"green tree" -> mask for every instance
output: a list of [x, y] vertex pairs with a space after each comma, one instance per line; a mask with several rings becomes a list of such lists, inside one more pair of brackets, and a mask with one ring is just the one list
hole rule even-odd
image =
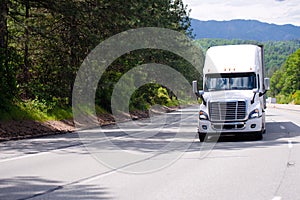
[[297, 51], [289, 56], [287, 60], [283, 66], [283, 73], [281, 79], [283, 80], [281, 81], [282, 85], [281, 93], [284, 94], [291, 94], [296, 92], [296, 90], [300, 90], [300, 49], [297, 50]]
[[19, 58], [20, 58], [17, 52], [15, 47], [9, 44], [10, 35], [9, 28], [10, 23], [9, 20], [9, 9], [12, 2], [8, 0], [4, 0], [0, 5], [0, 110], [7, 110], [9, 105], [17, 91], [16, 74]]
[[298, 102], [300, 86], [300, 49], [297, 50], [297, 51], [290, 55], [284, 64], [280, 69], [275, 72], [271, 79], [271, 92], [270, 94], [277, 97], [279, 102], [282, 103], [289, 103], [294, 100]]
[[[128, 29], [142, 27], [162, 27], [175, 30], [191, 36], [189, 12], [181, 0], [155, 0], [145, 1], [131, 0], [126, 2], [119, 0], [63, 0], [59, 1], [51, 0], [46, 1], [36, 0], [3, 0], [0, 6], [0, 49], [1, 53], [0, 64], [0, 100], [7, 99], [11, 102], [15, 99], [34, 100], [52, 104], [54, 102], [61, 106], [70, 105], [73, 83], [78, 69], [83, 60], [95, 46], [109, 37]], [[109, 110], [109, 100], [114, 84], [125, 73], [133, 67], [146, 62], [170, 63], [192, 80], [192, 77], [185, 63], [177, 57], [167, 52], [154, 52], [150, 50], [147, 50], [128, 54], [114, 62], [107, 71], [99, 83], [99, 90], [96, 97], [103, 97], [103, 101], [96, 102]]]

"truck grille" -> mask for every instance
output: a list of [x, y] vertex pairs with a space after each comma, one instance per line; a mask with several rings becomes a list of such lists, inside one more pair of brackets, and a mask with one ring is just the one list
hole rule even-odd
[[210, 117], [211, 121], [237, 121], [244, 120], [246, 117], [246, 102], [244, 101], [234, 101], [232, 102], [211, 102], [209, 105], [209, 109]]

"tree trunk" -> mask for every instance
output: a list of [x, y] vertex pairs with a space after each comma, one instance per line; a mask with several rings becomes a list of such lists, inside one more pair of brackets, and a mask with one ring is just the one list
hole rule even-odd
[[24, 80], [23, 80], [25, 84], [27, 84], [29, 80], [29, 52], [28, 48], [29, 42], [29, 31], [28, 27], [29, 13], [30, 6], [29, 4], [29, 0], [25, 0], [25, 33], [24, 51], [24, 67], [23, 71], [24, 75]]

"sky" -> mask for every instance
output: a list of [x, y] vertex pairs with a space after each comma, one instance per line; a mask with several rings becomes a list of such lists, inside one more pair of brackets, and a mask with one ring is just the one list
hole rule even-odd
[[281, 25], [286, 24], [292, 24], [300, 27], [300, 0], [183, 0], [184, 4], [188, 5], [188, 9], [192, 9], [189, 17], [193, 18], [206, 21], [207, 20], [214, 20], [221, 21], [235, 19], [249, 19], [258, 20], [262, 22], [272, 23]]

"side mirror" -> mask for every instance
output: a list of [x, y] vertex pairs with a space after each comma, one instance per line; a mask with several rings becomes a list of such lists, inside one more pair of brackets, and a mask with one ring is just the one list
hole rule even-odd
[[260, 93], [259, 95], [260, 97], [266, 94], [269, 89], [270, 91], [270, 79], [268, 78], [264, 78], [264, 92]]
[[206, 105], [206, 102], [203, 96], [204, 92], [205, 91], [198, 91], [198, 87], [197, 82], [196, 80], [192, 82], [193, 92], [196, 96], [201, 98], [204, 105]]
[[258, 93], [259, 91], [259, 89], [257, 88], [255, 88], [252, 90], [254, 94]]
[[198, 98], [199, 96], [198, 87], [197, 82], [195, 79], [192, 83], [193, 91], [194, 95], [195, 93]]
[[199, 91], [198, 88], [197, 81], [196, 80], [192, 82], [193, 92], [197, 97], [201, 97], [204, 93], [204, 91], [203, 90]]
[[265, 78], [264, 80], [264, 84], [265, 90], [268, 90], [266, 91], [270, 90], [270, 79], [269, 78]]

